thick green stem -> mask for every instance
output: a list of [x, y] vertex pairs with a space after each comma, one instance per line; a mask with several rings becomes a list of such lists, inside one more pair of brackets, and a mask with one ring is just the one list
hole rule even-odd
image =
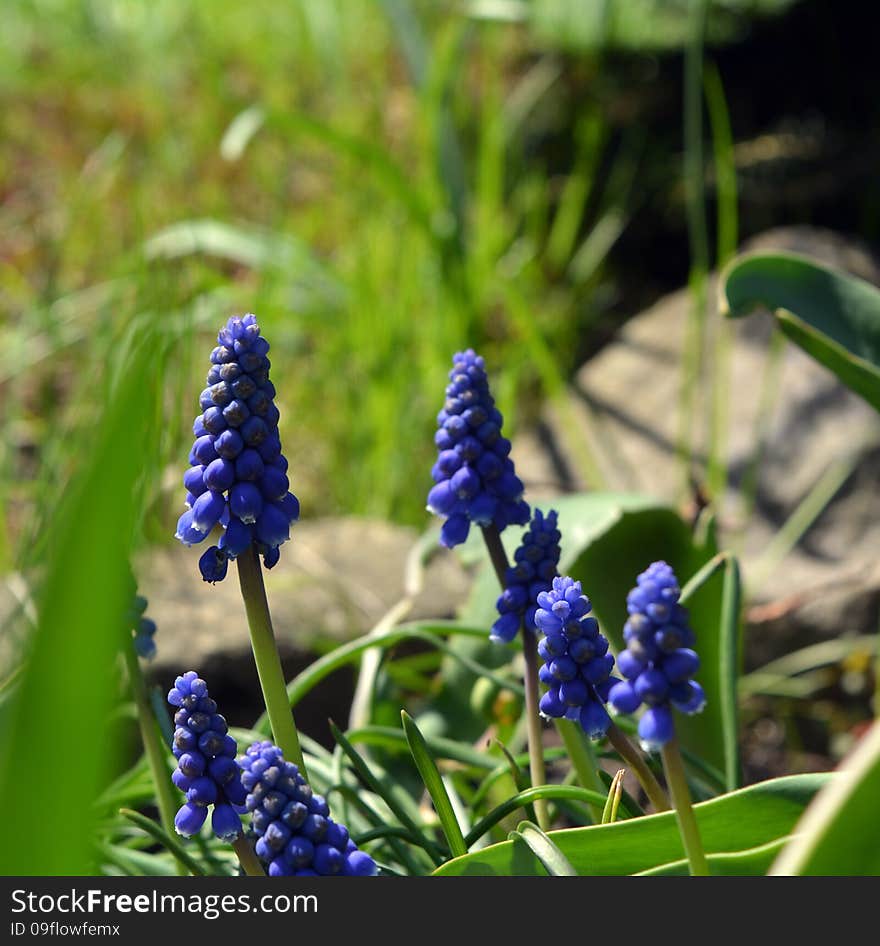
[[[525, 703], [531, 783], [534, 788], [546, 784], [546, 771], [544, 763], [542, 725], [539, 710], [539, 697], [536, 636], [522, 624], [521, 632], [525, 670], [524, 675]], [[509, 563], [497, 529], [494, 525], [481, 527], [489, 555], [500, 584], [504, 588]], [[537, 799], [534, 804], [539, 827], [546, 831], [550, 828], [548, 807], [545, 799]]]
[[661, 752], [666, 777], [671, 793], [679, 829], [689, 863], [691, 876], [706, 876], [710, 874], [693, 810], [683, 763], [678, 745], [677, 736], [664, 745]]
[[657, 812], [669, 810], [670, 806], [668, 798], [657, 780], [640, 753], [616, 724], [612, 722], [606, 734], [609, 741], [624, 761], [626, 761], [636, 776], [654, 808]]
[[287, 759], [297, 764], [304, 778], [309, 779], [287, 692], [274, 634], [260, 563], [255, 549], [252, 545], [247, 551], [237, 557], [240, 586], [245, 605], [253, 652], [273, 737]]
[[232, 844], [240, 864], [246, 875], [264, 877], [265, 873], [261, 864], [255, 853], [250, 841], [240, 834]]
[[[171, 780], [171, 775], [168, 764], [168, 750], [159, 738], [159, 728], [149, 699], [143, 674], [133, 644], [127, 642], [123, 648], [132, 694], [137, 708], [138, 722], [145, 751], [155, 788], [157, 804], [162, 825], [166, 833], [173, 837], [175, 833], [174, 818], [179, 805]], [[190, 871], [185, 864], [178, 862], [178, 872], [186, 875]]]

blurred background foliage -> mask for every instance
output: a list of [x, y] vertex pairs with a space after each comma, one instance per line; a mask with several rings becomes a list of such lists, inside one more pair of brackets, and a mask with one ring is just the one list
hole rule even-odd
[[[692, 260], [687, 224], [683, 125], [684, 51], [704, 13], [708, 68], [725, 92], [733, 135], [722, 158], [737, 172], [741, 236], [780, 221], [826, 223], [868, 236], [877, 235], [876, 98], [857, 76], [872, 63], [867, 36], [840, 28], [844, 14], [812, 0], [633, 0], [449, 0], [257, 0], [244, 6], [201, 0], [6, 0], [0, 34], [0, 323], [5, 357], [0, 364], [4, 435], [0, 445], [0, 568], [38, 562], [54, 500], [70, 477], [82, 436], [100, 416], [104, 377], [147, 325], [164, 353], [153, 365], [157, 455], [142, 458], [151, 473], [144, 534], [164, 541], [179, 501], [179, 471], [205, 365], [205, 340], [232, 311], [256, 311], [272, 343], [285, 446], [306, 516], [350, 511], [421, 524], [437, 399], [453, 351], [474, 345], [498, 371], [496, 394], [513, 430], [533, 419], [542, 401], [558, 396], [574, 368], [644, 304], [686, 281]], [[714, 215], [716, 161], [707, 132], [689, 156]], [[715, 263], [714, 226], [709, 227], [702, 266]]]

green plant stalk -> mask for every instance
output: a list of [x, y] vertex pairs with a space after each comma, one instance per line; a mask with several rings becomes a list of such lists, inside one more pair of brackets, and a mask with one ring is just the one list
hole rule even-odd
[[657, 780], [640, 753], [616, 724], [612, 722], [607, 730], [606, 735], [609, 741], [624, 761], [630, 766], [648, 797], [657, 812], [669, 810], [670, 806], [668, 798]]
[[[553, 720], [564, 744], [578, 781], [583, 788], [600, 792], [604, 791], [604, 784], [597, 773], [598, 766], [590, 743], [584, 736], [582, 728], [571, 720], [565, 719]], [[597, 806], [588, 806], [595, 822], [600, 823], [602, 813]]]
[[308, 781], [308, 775], [288, 696], [275, 638], [260, 564], [255, 547], [251, 546], [237, 558], [239, 580], [246, 611], [254, 657], [274, 741], [280, 748], [287, 759], [297, 764], [303, 777]]
[[[150, 703], [142, 671], [133, 645], [127, 641], [123, 649], [131, 688], [137, 710], [138, 722], [147, 760], [155, 787], [157, 804], [162, 825], [166, 832], [173, 837], [175, 833], [174, 819], [178, 806], [167, 762], [167, 750], [163, 749], [158, 732], [158, 725]], [[189, 867], [178, 860], [178, 873], [185, 874], [189, 873]]]
[[[539, 699], [537, 653], [537, 646], [535, 635], [525, 627], [524, 622], [521, 627], [521, 633], [525, 666], [524, 681], [531, 783], [534, 788], [547, 783], [543, 751], [543, 743], [541, 719], [539, 712]], [[493, 525], [481, 527], [483, 535], [495, 572], [503, 590], [505, 584], [505, 578], [509, 563], [497, 528]], [[535, 800], [535, 809], [539, 826], [544, 830], [549, 829], [549, 811], [544, 798]]]
[[710, 873], [693, 810], [683, 763], [679, 749], [677, 736], [663, 746], [661, 753], [665, 773], [672, 797], [678, 825], [687, 857], [691, 875], [696, 876], [706, 876]]
[[232, 842], [232, 846], [246, 875], [251, 876], [265, 876], [265, 872], [259, 860], [256, 855], [251, 842], [245, 838], [243, 834], [239, 834], [235, 841]]
[[608, 789], [608, 795], [601, 819], [601, 824], [613, 823], [616, 819], [622, 792], [622, 781], [625, 774], [625, 770], [621, 769], [616, 772]]

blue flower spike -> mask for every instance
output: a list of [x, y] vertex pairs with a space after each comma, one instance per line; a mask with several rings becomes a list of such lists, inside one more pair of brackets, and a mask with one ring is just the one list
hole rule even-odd
[[156, 633], [157, 627], [154, 621], [146, 617], [145, 612], [148, 604], [147, 599], [140, 595], [135, 595], [127, 616], [128, 623], [132, 630], [134, 648], [140, 658], [150, 660], [154, 658], [157, 650], [154, 638]]
[[377, 874], [377, 866], [370, 856], [356, 847], [346, 828], [331, 818], [326, 800], [312, 791], [294, 763], [285, 760], [280, 749], [269, 741], [252, 744], [244, 755], [239, 756], [238, 763], [242, 770], [242, 783], [246, 792], [246, 808], [252, 815], [252, 828], [257, 837], [255, 848], [256, 854], [266, 866], [269, 876], [371, 876]]
[[177, 677], [168, 695], [168, 703], [177, 709], [174, 719], [175, 727], [172, 750], [178, 764], [172, 776], [173, 784], [184, 793], [186, 800], [177, 813], [175, 820], [175, 830], [184, 837], [190, 837], [198, 833], [207, 819], [208, 809], [212, 808], [212, 828], [217, 837], [226, 842], [232, 843], [243, 833], [239, 813], [243, 811], [247, 793], [242, 784], [242, 772], [235, 760], [238, 745], [229, 734], [226, 720], [217, 711], [217, 704], [209, 695], [207, 685], [194, 670]]
[[254, 545], [268, 569], [279, 561], [278, 547], [288, 539], [291, 525], [299, 518], [299, 502], [289, 490], [286, 459], [282, 453], [278, 428], [279, 412], [274, 403], [275, 389], [269, 378], [269, 344], [261, 334], [255, 315], [231, 317], [218, 335], [218, 345], [211, 354], [211, 367], [199, 401], [202, 412], [195, 420], [193, 430], [196, 439], [190, 454], [190, 467], [183, 476], [187, 508], [178, 521], [176, 536], [184, 545], [201, 544], [218, 524], [223, 529], [219, 543], [207, 549], [198, 562], [204, 581], [214, 583], [225, 579], [229, 563]]
[[618, 656], [618, 668], [625, 679], [615, 684], [609, 694], [609, 703], [619, 713], [633, 713], [643, 704], [647, 707], [639, 721], [638, 731], [642, 747], [647, 751], [658, 751], [674, 738], [673, 708], [690, 715], [701, 711], [705, 704], [704, 690], [692, 678], [701, 665], [695, 649], [695, 635], [690, 627], [687, 609], [679, 603], [680, 586], [672, 568], [664, 561], [653, 562], [638, 578], [636, 586], [627, 597], [628, 618], [623, 633], [626, 647]]
[[510, 455], [511, 444], [501, 433], [503, 419], [490, 392], [484, 359], [470, 349], [454, 354], [444, 406], [437, 416], [438, 429], [434, 439], [439, 452], [432, 473], [435, 484], [428, 494], [427, 509], [445, 520], [441, 530], [440, 543], [450, 549], [466, 541], [472, 523], [483, 527], [494, 526], [499, 533], [508, 525], [524, 525], [529, 521], [530, 509], [523, 499], [524, 483], [517, 477]]
[[546, 516], [537, 508], [514, 556], [514, 564], [506, 570], [504, 590], [497, 600], [496, 606], [499, 617], [492, 626], [490, 637], [494, 641], [510, 643], [515, 639], [524, 623], [526, 629], [534, 633], [537, 629], [535, 621], [538, 594], [551, 591], [553, 579], [558, 575], [557, 570], [560, 554], [560, 532], [557, 526], [558, 513], [552, 509]]
[[551, 590], [538, 594], [535, 622], [544, 635], [538, 645], [538, 653], [544, 662], [539, 671], [539, 679], [549, 687], [540, 702], [540, 713], [547, 718], [567, 718], [578, 722], [591, 738], [598, 738], [605, 734], [612, 722], [604, 706], [609, 691], [616, 681], [611, 675], [614, 664], [607, 639], [600, 633], [597, 619], [591, 615], [591, 604], [582, 591], [581, 583], [567, 576], [553, 578]]

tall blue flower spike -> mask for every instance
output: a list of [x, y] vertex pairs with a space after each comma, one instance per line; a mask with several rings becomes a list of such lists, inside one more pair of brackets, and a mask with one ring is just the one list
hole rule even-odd
[[540, 702], [540, 714], [550, 718], [567, 718], [579, 722], [586, 733], [593, 738], [600, 738], [607, 730], [611, 721], [604, 705], [610, 689], [617, 681], [610, 676], [615, 660], [608, 652], [609, 642], [600, 632], [596, 618], [590, 615], [591, 604], [582, 592], [581, 583], [567, 577], [554, 577], [551, 590], [537, 595], [536, 625], [545, 635], [538, 645], [538, 653], [545, 663], [539, 668], [539, 679], [549, 687]]
[[536, 632], [535, 615], [538, 606], [536, 600], [540, 592], [549, 592], [557, 572], [560, 553], [560, 532], [557, 526], [558, 513], [553, 509], [545, 517], [541, 510], [536, 509], [528, 529], [514, 555], [514, 563], [506, 572], [504, 590], [497, 600], [496, 606], [499, 616], [492, 627], [490, 636], [492, 640], [508, 643], [513, 642], [523, 623], [529, 631]]
[[491, 396], [483, 358], [469, 349], [454, 355], [444, 406], [437, 416], [438, 429], [434, 439], [439, 451], [432, 473], [435, 484], [428, 494], [427, 509], [445, 520], [441, 530], [440, 544], [451, 548], [466, 541], [472, 523], [482, 526], [494, 525], [500, 533], [508, 524], [524, 525], [529, 519], [529, 506], [522, 498], [524, 487], [509, 456], [511, 444], [501, 433], [503, 419]]
[[194, 670], [177, 677], [168, 695], [168, 703], [177, 709], [172, 749], [178, 763], [171, 780], [185, 795], [186, 800], [177, 813], [175, 820], [175, 830], [186, 838], [197, 834], [206, 820], [208, 808], [213, 806], [212, 828], [217, 837], [226, 842], [233, 842], [242, 832], [239, 811], [243, 810], [247, 794], [242, 784], [242, 772], [235, 760], [238, 745], [229, 734], [226, 719], [217, 713], [217, 703], [209, 697], [207, 685]]
[[377, 873], [376, 864], [368, 854], [359, 850], [349, 836], [348, 830], [330, 817], [326, 799], [312, 791], [295, 764], [285, 760], [280, 749], [268, 740], [251, 745], [237, 761], [243, 771], [242, 782], [247, 792], [246, 807], [252, 814], [252, 826], [257, 838], [255, 846], [256, 855], [266, 864], [270, 876], [299, 876], [332, 875], [369, 876]]
[[299, 518], [299, 502], [289, 490], [288, 463], [282, 452], [278, 428], [279, 412], [274, 403], [275, 389], [269, 378], [268, 342], [262, 336], [254, 314], [230, 318], [218, 335], [218, 345], [212, 352], [206, 387], [200, 395], [201, 414], [196, 418], [192, 429], [196, 438], [189, 458], [190, 466], [183, 478], [187, 509], [178, 521], [176, 536], [185, 546], [202, 542], [218, 524], [224, 529], [218, 544], [207, 549], [198, 562], [204, 580], [213, 583], [225, 578], [229, 562], [254, 545], [269, 569], [279, 560], [279, 546], [289, 538], [290, 525]]
[[658, 751], [674, 737], [673, 707], [686, 714], [695, 714], [705, 707], [705, 695], [701, 686], [691, 679], [700, 666], [699, 658], [694, 649], [695, 637], [690, 625], [687, 609], [679, 604], [680, 588], [673, 570], [664, 560], [652, 563], [638, 578], [636, 587], [629, 592], [627, 603], [629, 617], [623, 631], [626, 648], [618, 657], [617, 665], [625, 679], [614, 686], [609, 695], [609, 702], [618, 713], [634, 713], [643, 702], [647, 708], [639, 721], [638, 733], [645, 751]]

